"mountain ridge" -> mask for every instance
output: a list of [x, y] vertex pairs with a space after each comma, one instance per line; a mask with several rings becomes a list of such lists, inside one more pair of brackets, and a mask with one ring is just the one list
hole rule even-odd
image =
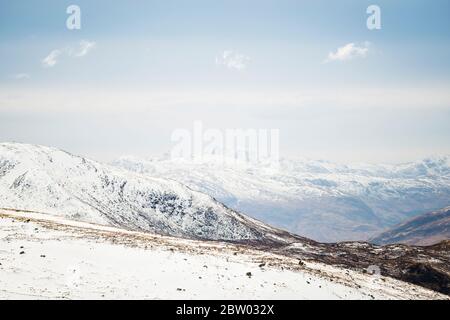
[[396, 243], [400, 243], [412, 245], [433, 245], [445, 240], [450, 240], [450, 206], [439, 210], [420, 215], [398, 225], [370, 239], [369, 241], [376, 244], [383, 245]]
[[289, 238], [289, 234], [268, 226], [256, 220], [245, 216], [228, 208], [208, 195], [192, 190], [180, 183], [169, 179], [155, 178], [138, 174], [83, 158], [58, 149], [35, 145], [12, 143], [1, 143], [0, 148], [0, 203], [2, 207], [45, 212], [57, 215], [62, 213], [69, 219], [116, 226], [143, 231], [149, 231], [181, 237], [205, 239], [250, 241], [255, 240], [280, 241], [283, 236]]
[[187, 239], [233, 243], [248, 246], [259, 251], [279, 254], [290, 259], [298, 259], [299, 263], [303, 261], [319, 262], [328, 265], [347, 268], [362, 273], [374, 266], [378, 267], [382, 275], [423, 286], [450, 295], [450, 254], [447, 243], [429, 247], [416, 247], [397, 245], [382, 247], [363, 242], [348, 242], [328, 244], [317, 242], [273, 227], [234, 211], [219, 203], [210, 196], [190, 189], [177, 181], [151, 177], [147, 174], [139, 174], [76, 156], [58, 149], [41, 146], [2, 143], [0, 147], [0, 207], [18, 210], [24, 209], [70, 220], [115, 227], [126, 230], [153, 233]]
[[206, 193], [235, 210], [242, 212], [264, 222], [289, 231], [322, 242], [366, 240], [388, 228], [416, 215], [441, 208], [450, 205], [450, 158], [446, 156], [427, 159], [419, 162], [391, 165], [335, 164], [325, 161], [302, 160], [298, 161], [281, 160], [278, 170], [262, 165], [250, 165], [243, 163], [235, 165], [223, 165], [220, 158], [207, 159], [201, 162], [164, 158], [141, 159], [137, 157], [122, 157], [111, 164], [132, 171], [155, 176], [162, 175], [179, 181], [195, 190]]

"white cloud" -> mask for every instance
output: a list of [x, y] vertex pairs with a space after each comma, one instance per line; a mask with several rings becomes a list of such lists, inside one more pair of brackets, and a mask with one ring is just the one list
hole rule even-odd
[[97, 43], [84, 40], [82, 40], [79, 44], [80, 47], [78, 52], [74, 55], [77, 57], [82, 57], [86, 55], [95, 47], [96, 44]]
[[64, 54], [65, 56], [72, 57], [84, 57], [96, 46], [95, 42], [88, 41], [82, 39], [76, 47], [73, 46], [69, 46], [63, 49], [56, 49], [50, 52], [48, 56], [42, 60], [43, 67], [52, 67], [56, 65], [60, 56]]
[[49, 55], [42, 60], [42, 63], [44, 67], [52, 67], [56, 65], [57, 63], [57, 59], [62, 53], [62, 51], [58, 49], [51, 51]]
[[234, 69], [240, 71], [246, 68], [248, 63], [251, 59], [249, 57], [239, 53], [229, 50], [225, 50], [220, 56], [216, 57], [216, 64], [219, 65], [223, 65], [228, 68], [230, 69]]
[[370, 42], [365, 42], [360, 46], [358, 46], [354, 43], [350, 43], [343, 46], [337, 49], [336, 52], [330, 52], [324, 62], [326, 63], [336, 61], [348, 61], [357, 58], [363, 58], [367, 56], [369, 50]]
[[31, 76], [29, 74], [25, 73], [18, 73], [13, 75], [12, 74], [12, 78], [18, 80], [26, 80], [31, 78]]

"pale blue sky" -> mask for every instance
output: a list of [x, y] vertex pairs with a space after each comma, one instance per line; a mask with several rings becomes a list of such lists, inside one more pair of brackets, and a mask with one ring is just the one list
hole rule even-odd
[[[170, 148], [170, 133], [177, 128], [191, 128], [194, 120], [202, 120], [206, 127], [231, 128], [280, 128], [281, 154], [342, 161], [396, 162], [418, 159], [432, 154], [450, 154], [450, 2], [446, 0], [424, 1], [285, 1], [241, 1], [227, 0], [191, 1], [44, 1], [0, 0], [0, 140], [29, 142], [57, 146], [102, 160], [109, 160], [125, 153], [144, 155], [160, 154]], [[382, 14], [382, 30], [369, 31], [366, 26], [366, 8], [371, 4], [380, 5]], [[329, 54], [351, 43], [365, 52], [345, 61], [325, 61]], [[66, 28], [66, 7], [72, 4], [80, 5], [82, 30], [71, 31]], [[228, 49], [244, 58], [246, 67], [240, 70], [217, 62]], [[42, 61], [57, 49], [59, 53], [52, 67]], [[96, 44], [82, 55], [82, 42]]]

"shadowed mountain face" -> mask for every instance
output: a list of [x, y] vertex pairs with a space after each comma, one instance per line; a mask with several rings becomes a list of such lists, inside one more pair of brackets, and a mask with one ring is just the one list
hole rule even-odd
[[190, 189], [178, 182], [169, 179], [155, 178], [130, 172], [70, 154], [61, 150], [42, 146], [11, 143], [2, 143], [0, 147], [0, 208], [36, 211], [64, 217], [73, 220], [120, 227], [128, 230], [145, 231], [174, 236], [195, 239], [234, 241], [280, 241], [280, 236], [291, 237], [288, 233], [277, 230], [238, 213], [228, 208], [207, 195]]
[[366, 240], [395, 225], [415, 216], [450, 205], [450, 160], [446, 157], [428, 159], [417, 162], [395, 165], [381, 165], [359, 164], [346, 165], [302, 159], [292, 160], [281, 160], [278, 170], [262, 165], [249, 165], [244, 163], [224, 166], [220, 160], [212, 158], [200, 162], [165, 159], [150, 159], [146, 160], [129, 157], [123, 157], [113, 163], [130, 171], [177, 180], [195, 190], [208, 194], [229, 207], [272, 225], [321, 242], [353, 241]]
[[448, 207], [443, 209], [424, 214], [407, 221], [377, 236], [370, 239], [371, 243], [381, 244], [404, 243], [402, 244], [418, 245], [422, 246], [435, 244], [441, 241], [450, 239], [450, 207]]

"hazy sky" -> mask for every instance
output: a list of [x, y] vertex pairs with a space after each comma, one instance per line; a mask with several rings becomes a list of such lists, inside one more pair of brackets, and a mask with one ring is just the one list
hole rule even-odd
[[[348, 1], [223, 0], [193, 1], [106, 1], [101, 0], [75, 1], [0, 0], [0, 141], [19, 141], [60, 147], [76, 153], [107, 161], [124, 154], [157, 155], [171, 149], [170, 134], [177, 128], [191, 129], [195, 120], [201, 120], [206, 128], [280, 129], [281, 154], [339, 161], [396, 162], [415, 160], [429, 155], [450, 154], [450, 5], [449, 0], [419, 1]], [[81, 30], [66, 29], [66, 8], [73, 3], [81, 8]], [[374, 3], [381, 8], [382, 30], [368, 30], [366, 8]]]

